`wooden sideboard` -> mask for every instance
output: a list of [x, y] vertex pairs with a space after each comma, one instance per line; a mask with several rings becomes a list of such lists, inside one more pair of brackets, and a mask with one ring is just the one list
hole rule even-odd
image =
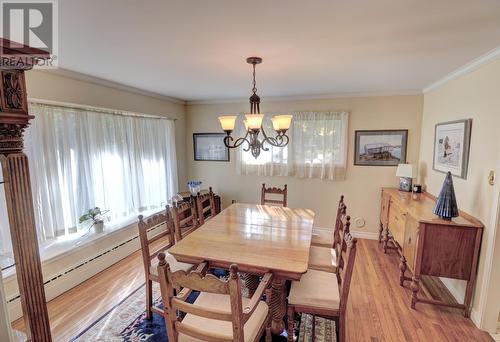
[[[464, 316], [469, 317], [470, 313], [470, 306], [476, 277], [483, 226], [479, 220], [461, 211], [460, 216], [450, 220], [441, 219], [432, 212], [437, 199], [429, 193], [414, 194], [400, 191], [394, 188], [383, 188], [381, 197], [380, 228], [380, 235], [383, 242], [384, 254], [389, 248], [398, 250], [400, 258], [400, 283], [402, 287], [405, 281], [411, 281], [410, 287], [412, 291], [411, 307], [415, 308], [416, 302], [457, 307], [464, 310]], [[420, 281], [422, 275], [467, 280], [464, 304], [449, 303], [432, 299], [419, 297]], [[405, 275], [408, 270], [414, 275], [410, 278]]]

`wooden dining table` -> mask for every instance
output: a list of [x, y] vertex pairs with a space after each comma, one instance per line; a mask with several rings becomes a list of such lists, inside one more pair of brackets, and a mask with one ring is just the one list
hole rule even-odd
[[291, 208], [241, 203], [234, 203], [169, 249], [169, 251], [178, 261], [192, 263], [208, 262], [211, 267], [228, 269], [231, 264], [236, 264], [241, 272], [254, 275], [260, 275], [270, 272], [274, 274], [271, 286], [272, 296], [271, 300], [272, 332], [279, 334], [284, 330], [284, 318], [286, 311], [286, 293], [285, 284], [286, 280], [299, 280], [303, 274], [307, 271], [313, 223], [315, 212], [309, 209]]

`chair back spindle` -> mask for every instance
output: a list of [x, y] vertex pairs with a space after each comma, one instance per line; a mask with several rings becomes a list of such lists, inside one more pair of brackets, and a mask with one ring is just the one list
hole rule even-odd
[[[286, 183], [283, 189], [272, 187], [266, 188], [265, 184], [262, 184], [261, 195], [261, 205], [280, 205], [284, 207], [287, 207], [287, 185]], [[277, 199], [272, 199], [267, 196], [268, 194], [275, 195], [282, 197], [283, 198], [279, 200]]]
[[215, 196], [213, 192], [211, 186], [208, 193], [202, 194], [198, 193], [196, 200], [197, 214], [200, 225], [204, 224], [206, 220], [210, 219], [216, 215]]
[[[143, 257], [143, 261], [146, 273], [148, 273], [151, 265], [151, 260], [160, 252], [169, 248], [174, 245], [175, 240], [174, 235], [173, 223], [172, 220], [169, 206], [166, 206], [166, 210], [162, 212], [145, 219], [143, 215], [139, 215], [139, 220], [138, 224], [139, 236], [141, 244], [141, 249]], [[153, 243], [162, 239], [168, 238], [168, 242], [165, 244], [161, 244], [161, 248], [156, 248], [154, 252], [151, 252]], [[160, 230], [160, 226], [165, 225], [165, 229]], [[156, 229], [160, 231], [154, 234]]]
[[[231, 265], [229, 279], [225, 280], [220, 279], [211, 274], [206, 274], [207, 264], [205, 263], [200, 264], [197, 269], [187, 273], [183, 270], [172, 272], [168, 264], [165, 259], [165, 255], [161, 253], [158, 255], [159, 261], [158, 270], [163, 302], [169, 314], [169, 322], [167, 326], [169, 340], [174, 341], [178, 341], [178, 334], [181, 333], [197, 339], [212, 341], [231, 341], [244, 342], [244, 325], [250, 316], [244, 314], [241, 290], [241, 283], [237, 265]], [[181, 319], [176, 315], [178, 311], [196, 316], [217, 320], [231, 322], [233, 335], [231, 338], [215, 333], [210, 333], [183, 323]], [[213, 309], [197, 305], [196, 302], [192, 304], [185, 301], [191, 291], [195, 291], [225, 295], [229, 295], [230, 301], [230, 310], [226, 311], [215, 308]], [[180, 287], [184, 288], [180, 294], [174, 296], [174, 289]]]
[[191, 196], [188, 201], [180, 202], [173, 206], [171, 211], [174, 225], [174, 230], [176, 241], [179, 241], [193, 231], [199, 227], [195, 200], [193, 196]]
[[337, 272], [337, 278], [339, 287], [340, 295], [340, 310], [341, 314], [346, 312], [347, 306], [347, 302], [354, 266], [356, 254], [356, 249], [357, 239], [352, 237], [352, 236], [348, 231], [344, 236], [344, 241], [346, 246], [346, 250], [342, 252], [344, 255], [344, 267]]

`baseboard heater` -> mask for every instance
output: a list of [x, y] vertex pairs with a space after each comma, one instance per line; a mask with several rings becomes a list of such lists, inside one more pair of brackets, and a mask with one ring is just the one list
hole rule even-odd
[[[44, 286], [56, 280], [61, 278], [82, 267], [104, 256], [120, 248], [125, 245], [130, 243], [135, 240], [139, 239], [139, 235], [135, 235], [129, 239], [120, 243], [120, 244], [114, 246], [93, 257], [74, 266], [67, 270], [60, 273], [48, 280], [44, 281]], [[11, 303], [21, 298], [19, 293], [18, 295], [7, 300], [7, 303]], [[153, 227], [148, 230], [148, 233], [160, 228], [162, 225], [163, 224]]]

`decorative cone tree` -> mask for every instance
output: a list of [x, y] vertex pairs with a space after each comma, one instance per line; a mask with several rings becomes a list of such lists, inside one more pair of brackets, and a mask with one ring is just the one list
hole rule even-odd
[[456, 199], [453, 183], [451, 172], [448, 172], [444, 182], [435, 207], [433, 213], [437, 215], [441, 218], [446, 220], [450, 220], [454, 217], [459, 216], [459, 212], [457, 204]]

